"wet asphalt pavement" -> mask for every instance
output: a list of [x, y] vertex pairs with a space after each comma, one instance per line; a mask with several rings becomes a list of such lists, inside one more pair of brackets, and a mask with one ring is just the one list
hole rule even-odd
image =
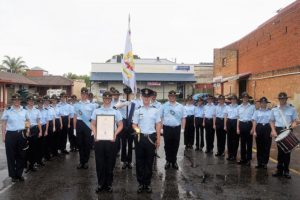
[[[216, 157], [212, 154], [207, 154], [192, 150], [184, 151], [182, 136], [180, 149], [178, 155], [179, 171], [171, 169], [165, 172], [164, 166], [165, 162], [164, 158], [163, 139], [162, 144], [158, 152], [161, 158], [158, 158], [155, 167], [152, 182], [153, 194], [137, 194], [137, 185], [135, 167], [131, 170], [121, 170], [120, 158], [117, 159], [117, 163], [114, 175], [113, 194], [106, 193], [96, 194], [95, 189], [97, 185], [95, 166], [94, 153], [92, 152], [88, 170], [77, 170], [76, 167], [79, 157], [77, 152], [62, 156], [46, 163], [45, 167], [39, 168], [37, 172], [24, 173], [25, 182], [11, 183], [7, 170], [4, 144], [0, 141], [0, 200], [16, 200], [21, 199], [32, 200], [36, 199], [63, 200], [72, 200], [107, 199], [111, 200], [132, 199], [168, 199], [172, 200], [183, 199], [278, 199], [290, 199], [295, 200], [300, 199], [300, 171], [299, 158], [300, 152], [299, 148], [292, 153], [291, 170], [292, 179], [278, 178], [274, 178], [271, 174], [276, 168], [275, 160], [270, 160], [267, 171], [262, 169], [258, 170], [253, 167], [256, 165], [256, 154], [254, 153], [251, 167], [240, 166], [223, 158]], [[277, 151], [273, 140], [271, 157], [275, 159]], [[300, 131], [297, 132], [298, 138], [300, 138]]]

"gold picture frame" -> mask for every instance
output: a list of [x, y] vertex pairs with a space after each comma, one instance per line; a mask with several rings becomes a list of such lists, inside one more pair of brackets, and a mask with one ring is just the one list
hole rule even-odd
[[115, 115], [96, 115], [96, 133], [95, 140], [97, 141], [114, 140], [115, 134]]

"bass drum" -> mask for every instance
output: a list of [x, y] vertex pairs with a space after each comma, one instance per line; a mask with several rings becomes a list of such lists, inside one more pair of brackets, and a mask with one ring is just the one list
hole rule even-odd
[[290, 153], [294, 148], [298, 146], [300, 142], [297, 138], [293, 133], [292, 130], [288, 129], [289, 130], [284, 130], [279, 134], [275, 140], [280, 148], [286, 153]]

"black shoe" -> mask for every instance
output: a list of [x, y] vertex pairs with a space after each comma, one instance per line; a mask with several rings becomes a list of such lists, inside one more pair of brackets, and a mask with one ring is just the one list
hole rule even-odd
[[200, 148], [198, 147], [196, 147], [195, 151], [200, 151]]
[[291, 179], [291, 174], [290, 176], [289, 172], [284, 172], [283, 175], [285, 178], [290, 179]]
[[233, 157], [227, 157], [226, 160], [231, 161], [231, 158]]
[[81, 163], [77, 165], [77, 169], [83, 169], [83, 163], [82, 165]]
[[62, 150], [62, 153], [64, 154], [68, 154], [70, 153], [66, 150]]
[[236, 163], [239, 165], [243, 165], [247, 163], [247, 161], [243, 160], [241, 160]]
[[190, 149], [189, 148], [186, 144], [185, 149], [186, 150]]
[[282, 172], [277, 170], [276, 172], [271, 175], [274, 177], [279, 177], [283, 176], [283, 173]]
[[191, 145], [188, 147], [191, 149], [193, 149], [193, 146]]
[[267, 164], [263, 164], [262, 168], [265, 169], [267, 169]]
[[206, 150], [205, 153], [211, 153], [211, 150]]
[[87, 163], [86, 163], [84, 164], [83, 164], [82, 168], [84, 169], [88, 169], [89, 167]]
[[132, 163], [128, 163], [127, 166], [128, 169], [132, 169], [133, 165], [132, 167]]
[[265, 167], [261, 164], [259, 164], [254, 167], [257, 169], [259, 169]]
[[145, 187], [144, 185], [144, 190], [148, 193], [152, 193], [152, 189], [150, 185], [146, 185]]
[[122, 169], [126, 169], [127, 167], [127, 163], [125, 162], [123, 162]]
[[179, 168], [177, 163], [176, 162], [172, 164], [172, 168], [178, 170], [178, 168]]
[[221, 153], [217, 152], [215, 155], [216, 157], [221, 156]]
[[112, 186], [107, 186], [106, 191], [110, 193], [114, 192], [113, 191], [113, 190]]
[[142, 193], [143, 189], [144, 191], [144, 186], [143, 185], [139, 185], [138, 188], [137, 193]]
[[169, 169], [170, 167], [170, 162], [167, 161], [165, 165], [165, 169]]
[[18, 179], [16, 178], [12, 178], [11, 180], [13, 183], [18, 182]]
[[18, 181], [22, 182], [26, 181], [25, 180], [23, 176], [21, 176], [17, 178], [18, 180]]
[[100, 185], [96, 188], [95, 192], [98, 193], [102, 192], [105, 188], [104, 186]]

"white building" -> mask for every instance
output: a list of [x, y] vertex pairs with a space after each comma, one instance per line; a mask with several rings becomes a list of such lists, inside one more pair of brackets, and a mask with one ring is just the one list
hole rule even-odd
[[[168, 93], [170, 90], [174, 90], [178, 92], [180, 98], [184, 98], [188, 95], [192, 94], [193, 92], [194, 83], [196, 82], [194, 74], [194, 64], [179, 64], [166, 59], [160, 59], [159, 57], [155, 59], [135, 59], [135, 71], [136, 75], [137, 87], [141, 89], [145, 87], [152, 89], [156, 91], [158, 95], [157, 99], [167, 99]], [[110, 87], [114, 87], [122, 93], [123, 89], [121, 69], [122, 67], [121, 58], [120, 56], [112, 59], [105, 63], [92, 63], [91, 78], [91, 90], [95, 95], [99, 97], [102, 92], [109, 89]]]

